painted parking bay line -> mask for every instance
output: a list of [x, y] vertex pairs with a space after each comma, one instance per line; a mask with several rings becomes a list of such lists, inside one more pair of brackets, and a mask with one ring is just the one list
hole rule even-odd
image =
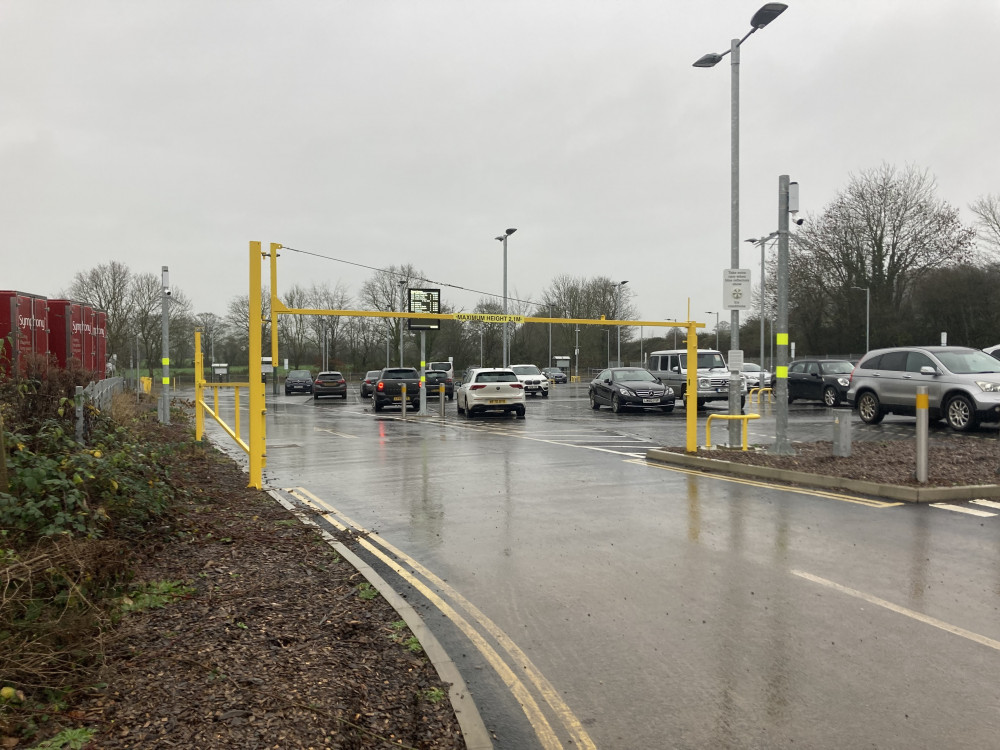
[[[562, 700], [558, 692], [510, 637], [469, 601], [437, 576], [375, 533], [358, 524], [320, 498], [302, 487], [284, 490], [301, 502], [323, 513], [323, 518], [340, 530], [345, 530], [349, 526], [364, 535], [357, 538], [358, 543], [378, 558], [423, 595], [463, 632], [491, 665], [520, 703], [540, 742], [545, 750], [561, 750], [563, 746], [528, 689], [503, 659], [473, 626], [436, 592], [441, 592], [469, 614], [481, 628], [491, 635], [538, 691], [550, 708], [559, 718], [570, 735], [575, 746], [587, 750], [596, 750], [596, 746], [569, 707]], [[436, 591], [415, 576], [422, 575]], [[375, 544], [380, 545], [386, 552], [376, 548]]]
[[1000, 502], [993, 501], [982, 499], [973, 499], [971, 502], [975, 504], [991, 508], [1000, 510]]
[[990, 512], [962, 506], [943, 503], [930, 503], [931, 507], [980, 517], [995, 517], [997, 513]]
[[330, 429], [324, 428], [314, 427], [314, 431], [319, 432], [323, 432], [334, 435], [340, 437], [350, 439], [357, 439], [359, 436], [350, 434], [338, 432]]
[[901, 606], [875, 596], [799, 570], [791, 570], [791, 574], [837, 591], [846, 595], [854, 597], [910, 618], [999, 651], [1000, 651], [1000, 641], [978, 634], [943, 621]]

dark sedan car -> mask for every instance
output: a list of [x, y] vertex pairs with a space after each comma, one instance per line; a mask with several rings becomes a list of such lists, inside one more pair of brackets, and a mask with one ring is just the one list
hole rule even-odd
[[560, 369], [556, 367], [547, 367], [542, 370], [543, 373], [551, 383], [560, 384], [567, 383], [567, 375]]
[[295, 393], [312, 393], [313, 385], [313, 378], [309, 370], [293, 370], [288, 373], [285, 380], [284, 391], [286, 396]]
[[821, 401], [828, 407], [834, 407], [846, 401], [850, 378], [854, 365], [848, 360], [806, 360], [791, 361], [788, 370], [788, 403], [798, 400], [808, 400]]
[[381, 373], [381, 370], [373, 370], [367, 372], [361, 382], [360, 393], [361, 397], [365, 398], [373, 396], [375, 386]]
[[591, 408], [597, 411], [603, 405], [609, 405], [616, 414], [628, 408], [658, 408], [665, 412], [673, 411], [675, 403], [675, 395], [672, 389], [664, 384], [647, 369], [635, 367], [623, 367], [604, 370], [590, 383], [589, 396]]
[[338, 396], [346, 400], [347, 396], [347, 382], [341, 372], [335, 371], [325, 371], [318, 374], [313, 384], [313, 394], [314, 400], [327, 396]]
[[428, 398], [435, 398], [439, 397], [439, 385], [445, 384], [445, 395], [449, 401], [454, 399], [454, 383], [448, 372], [444, 370], [425, 370], [425, 381], [426, 393]]

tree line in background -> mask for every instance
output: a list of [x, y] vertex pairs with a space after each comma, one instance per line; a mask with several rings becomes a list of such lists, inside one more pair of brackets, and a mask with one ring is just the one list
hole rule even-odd
[[[867, 330], [871, 347], [939, 343], [941, 332], [948, 333], [948, 343], [980, 347], [1000, 343], [1000, 299], [995, 292], [1000, 281], [1000, 195], [986, 195], [969, 206], [976, 218], [973, 228], [961, 224], [957, 209], [937, 197], [935, 183], [926, 171], [884, 165], [851, 177], [846, 188], [821, 213], [790, 236], [789, 333], [798, 354], [856, 357], [864, 353]], [[398, 362], [402, 335], [405, 365], [419, 363], [419, 336], [400, 319], [314, 315], [281, 315], [278, 320], [279, 357], [292, 368], [337, 369], [354, 374]], [[160, 280], [154, 273], [135, 273], [122, 263], [112, 262], [79, 272], [64, 295], [107, 311], [108, 352], [117, 355], [119, 369], [138, 363], [151, 375], [159, 368], [162, 337]], [[553, 356], [568, 356], [581, 373], [615, 362], [620, 341], [623, 362], [640, 364], [649, 350], [684, 346], [684, 330], [551, 323], [510, 325], [510, 360], [548, 366]], [[205, 358], [239, 367], [248, 365], [249, 295], [231, 299], [225, 316], [197, 312], [183, 291], [174, 286], [169, 307], [171, 362], [180, 367], [193, 360], [194, 328], [201, 328]], [[509, 313], [534, 317], [636, 320], [637, 309], [624, 283], [604, 276], [576, 277], [565, 274], [554, 278], [537, 301], [509, 298]], [[375, 271], [353, 296], [344, 284], [291, 285], [278, 296], [290, 308], [383, 311], [402, 310], [405, 288], [431, 286], [422, 270], [406, 264]], [[439, 330], [426, 332], [426, 360], [454, 359], [457, 368], [478, 364], [495, 365], [502, 359], [502, 324], [444, 320]], [[776, 311], [776, 250], [767, 248], [768, 283], [755, 291], [754, 310], [741, 318], [740, 341], [747, 360], [760, 360], [760, 326], [765, 325], [766, 341], [771, 342]], [[729, 349], [729, 325], [721, 320], [717, 330], [702, 329], [699, 346]], [[457, 310], [442, 302], [441, 312], [501, 313], [502, 298], [485, 296], [470, 310]], [[263, 354], [270, 353], [269, 291], [264, 289]]]

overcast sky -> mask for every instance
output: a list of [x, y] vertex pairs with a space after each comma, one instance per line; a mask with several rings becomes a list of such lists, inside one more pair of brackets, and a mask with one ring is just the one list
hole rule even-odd
[[[342, 282], [355, 295], [373, 267], [412, 263], [441, 288], [445, 302], [469, 311], [483, 293], [502, 295], [502, 251], [495, 235], [516, 226], [508, 245], [510, 296], [537, 301], [556, 274], [624, 280], [642, 319], [685, 319], [689, 297], [693, 319], [715, 324], [705, 311], [722, 310], [722, 272], [730, 263], [730, 57], [711, 70], [691, 67], [703, 53], [728, 51], [730, 39], [743, 36], [760, 2], [653, 0], [358, 0], [338, 2], [0, 0], [0, 288], [54, 296], [80, 271], [114, 260], [156, 275], [164, 264], [199, 312], [225, 313], [229, 299], [248, 292], [248, 241], [276, 242], [338, 261], [285, 251], [279, 262], [279, 285]], [[937, 180], [939, 197], [958, 207], [970, 225], [969, 202], [1000, 189], [996, 47], [1000, 32], [998, 0], [791, 0], [787, 11], [741, 47], [741, 239], [777, 229], [777, 185], [781, 173], [800, 183], [802, 216], [819, 213], [856, 173], [886, 164], [924, 168]], [[741, 262], [759, 282], [759, 251], [745, 243]]]

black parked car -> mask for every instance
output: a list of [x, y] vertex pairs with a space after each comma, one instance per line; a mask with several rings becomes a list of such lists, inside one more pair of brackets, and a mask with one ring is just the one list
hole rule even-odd
[[449, 401], [454, 399], [454, 383], [448, 372], [444, 370], [425, 370], [425, 385], [428, 398], [435, 398], [439, 397], [439, 386], [443, 383], [445, 386], [445, 395]]
[[313, 378], [309, 370], [293, 370], [288, 373], [285, 381], [284, 390], [286, 396], [295, 393], [307, 393], [311, 394], [313, 390]]
[[378, 380], [382, 370], [373, 370], [367, 372], [361, 382], [360, 390], [360, 394], [363, 399], [369, 397], [373, 396], [375, 384]]
[[590, 408], [597, 410], [603, 405], [609, 405], [616, 414], [627, 408], [659, 408], [666, 412], [672, 412], [675, 405], [675, 396], [672, 388], [663, 384], [659, 379], [646, 369], [635, 367], [623, 367], [604, 370], [591, 383], [589, 389]]
[[792, 361], [789, 366], [787, 383], [789, 404], [795, 400], [808, 400], [821, 401], [828, 407], [834, 407], [845, 402], [854, 365], [848, 360], [818, 360], [808, 359]]

